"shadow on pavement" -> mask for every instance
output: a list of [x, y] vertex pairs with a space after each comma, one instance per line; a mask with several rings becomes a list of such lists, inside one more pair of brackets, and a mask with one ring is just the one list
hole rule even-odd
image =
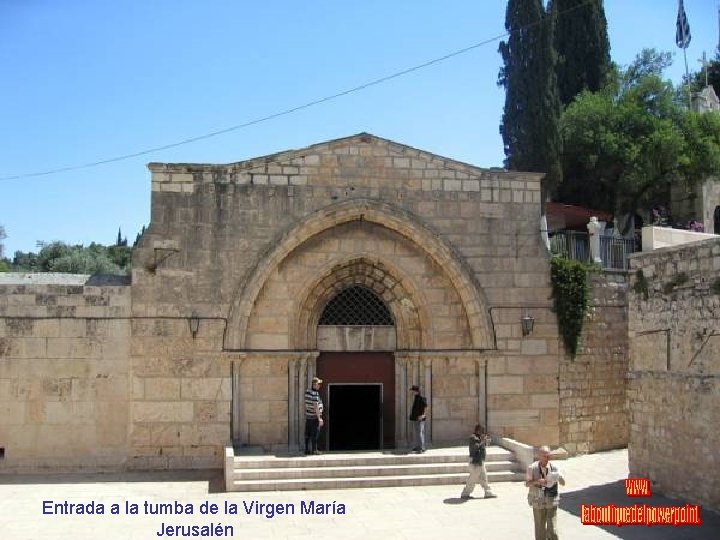
[[468, 499], [464, 499], [460, 497], [450, 497], [452, 498], [447, 498], [443, 500], [443, 503], [446, 504], [451, 505], [455, 505], [464, 504], [468, 502], [473, 498], [471, 497]]
[[[560, 508], [565, 511], [581, 519], [581, 504], [589, 505], [604, 506], [611, 504], [618, 506], [646, 505], [655, 507], [660, 506], [684, 506], [686, 502], [658, 495], [647, 498], [636, 498], [626, 497], [623, 479], [612, 483], [592, 486], [578, 491], [562, 493], [560, 500]], [[702, 526], [693, 526], [683, 525], [676, 527], [672, 525], [655, 525], [651, 527], [643, 525], [630, 525], [621, 527], [606, 525], [597, 526], [609, 533], [624, 540], [666, 539], [681, 540], [720, 538], [720, 515], [702, 507], [700, 513]]]
[[154, 471], [137, 471], [118, 473], [57, 473], [45, 474], [35, 473], [31, 474], [23, 473], [16, 474], [12, 473], [0, 474], [0, 485], [47, 484], [85, 484], [118, 482], [123, 483], [146, 482], [207, 482], [208, 493], [220, 493], [225, 491], [223, 470], [218, 469], [206, 470]]

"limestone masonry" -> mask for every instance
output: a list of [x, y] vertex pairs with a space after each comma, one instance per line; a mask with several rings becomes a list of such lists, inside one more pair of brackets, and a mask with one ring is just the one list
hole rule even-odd
[[629, 294], [630, 369], [628, 401], [630, 416], [629, 462], [631, 476], [650, 478], [660, 491], [702, 503], [716, 509], [720, 508], [720, 451], [720, 313], [720, 239], [702, 242], [635, 255], [631, 260], [632, 290]]
[[[432, 446], [464, 440], [476, 422], [487, 423], [491, 432], [531, 444], [567, 445], [573, 453], [623, 446], [627, 439], [625, 393], [626, 348], [625, 277], [599, 277], [595, 303], [581, 353], [573, 363], [561, 348], [551, 297], [548, 255], [539, 235], [541, 174], [481, 169], [366, 134], [227, 165], [153, 164], [151, 223], [134, 254], [130, 284], [27, 283], [24, 276], [5, 276], [0, 288], [0, 471], [60, 468], [142, 469], [221, 467], [224, 445], [232, 440], [237, 447], [265, 451], [295, 451], [303, 445], [303, 393], [312, 375], [323, 376], [328, 423], [322, 444], [328, 449], [351, 449], [362, 443], [378, 448], [407, 448], [410, 443], [408, 388], [419, 383], [430, 401], [428, 435]], [[356, 296], [337, 309], [360, 314], [355, 323], [327, 311], [348, 291]], [[533, 333], [523, 337], [519, 319], [528, 312], [535, 320]], [[389, 311], [392, 324], [373, 322], [373, 312]], [[373, 411], [370, 419], [346, 420], [357, 410]], [[358, 440], [342, 426], [350, 423], [365, 434]]]

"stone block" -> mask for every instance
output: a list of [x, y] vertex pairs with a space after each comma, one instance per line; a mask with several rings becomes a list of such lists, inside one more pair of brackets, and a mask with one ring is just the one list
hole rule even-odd
[[14, 402], [0, 401], [0, 426], [15, 425], [21, 425], [25, 424], [25, 420], [26, 402]]
[[132, 419], [136, 422], [189, 422], [193, 420], [193, 406], [192, 402], [161, 402], [136, 402], [132, 403]]
[[524, 377], [520, 376], [498, 375], [499, 376], [494, 375], [492, 376], [488, 376], [487, 383], [487, 387], [488, 395], [501, 394], [520, 394], [524, 392]]
[[542, 425], [540, 422], [540, 412], [534, 409], [508, 410], [488, 411], [488, 423], [492, 426], [535, 426]]
[[228, 401], [232, 398], [231, 389], [231, 379], [210, 378], [206, 379], [202, 378], [195, 378], [193, 379], [182, 379], [181, 384], [181, 395], [182, 399], [193, 400], [207, 400]]
[[148, 401], [163, 401], [181, 399], [180, 388], [180, 379], [174, 378], [167, 378], [160, 377], [156, 378], [145, 378], [141, 380], [144, 388], [143, 393]]
[[531, 407], [540, 409], [545, 408], [557, 408], [559, 405], [559, 397], [557, 393], [551, 393], [547, 394], [536, 394], [531, 396], [531, 401], [530, 405]]

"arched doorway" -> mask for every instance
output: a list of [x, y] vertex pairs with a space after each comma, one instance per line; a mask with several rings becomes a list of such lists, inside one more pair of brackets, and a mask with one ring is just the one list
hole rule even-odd
[[317, 329], [317, 339], [320, 352], [316, 366], [318, 376], [324, 380], [321, 392], [326, 408], [326, 426], [324, 430], [322, 445], [327, 450], [335, 451], [362, 450], [378, 450], [395, 446], [395, 371], [393, 350], [396, 342], [395, 321], [385, 302], [367, 286], [355, 284], [345, 287], [329, 300], [322, 310]]

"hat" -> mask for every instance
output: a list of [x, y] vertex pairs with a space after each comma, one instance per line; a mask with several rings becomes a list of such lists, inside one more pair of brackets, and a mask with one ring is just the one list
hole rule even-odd
[[312, 382], [312, 384], [320, 384], [324, 381], [323, 380], [317, 377], [313, 377]]
[[418, 385], [412, 385], [410, 389], [411, 391], [415, 391], [419, 392], [420, 390]]

